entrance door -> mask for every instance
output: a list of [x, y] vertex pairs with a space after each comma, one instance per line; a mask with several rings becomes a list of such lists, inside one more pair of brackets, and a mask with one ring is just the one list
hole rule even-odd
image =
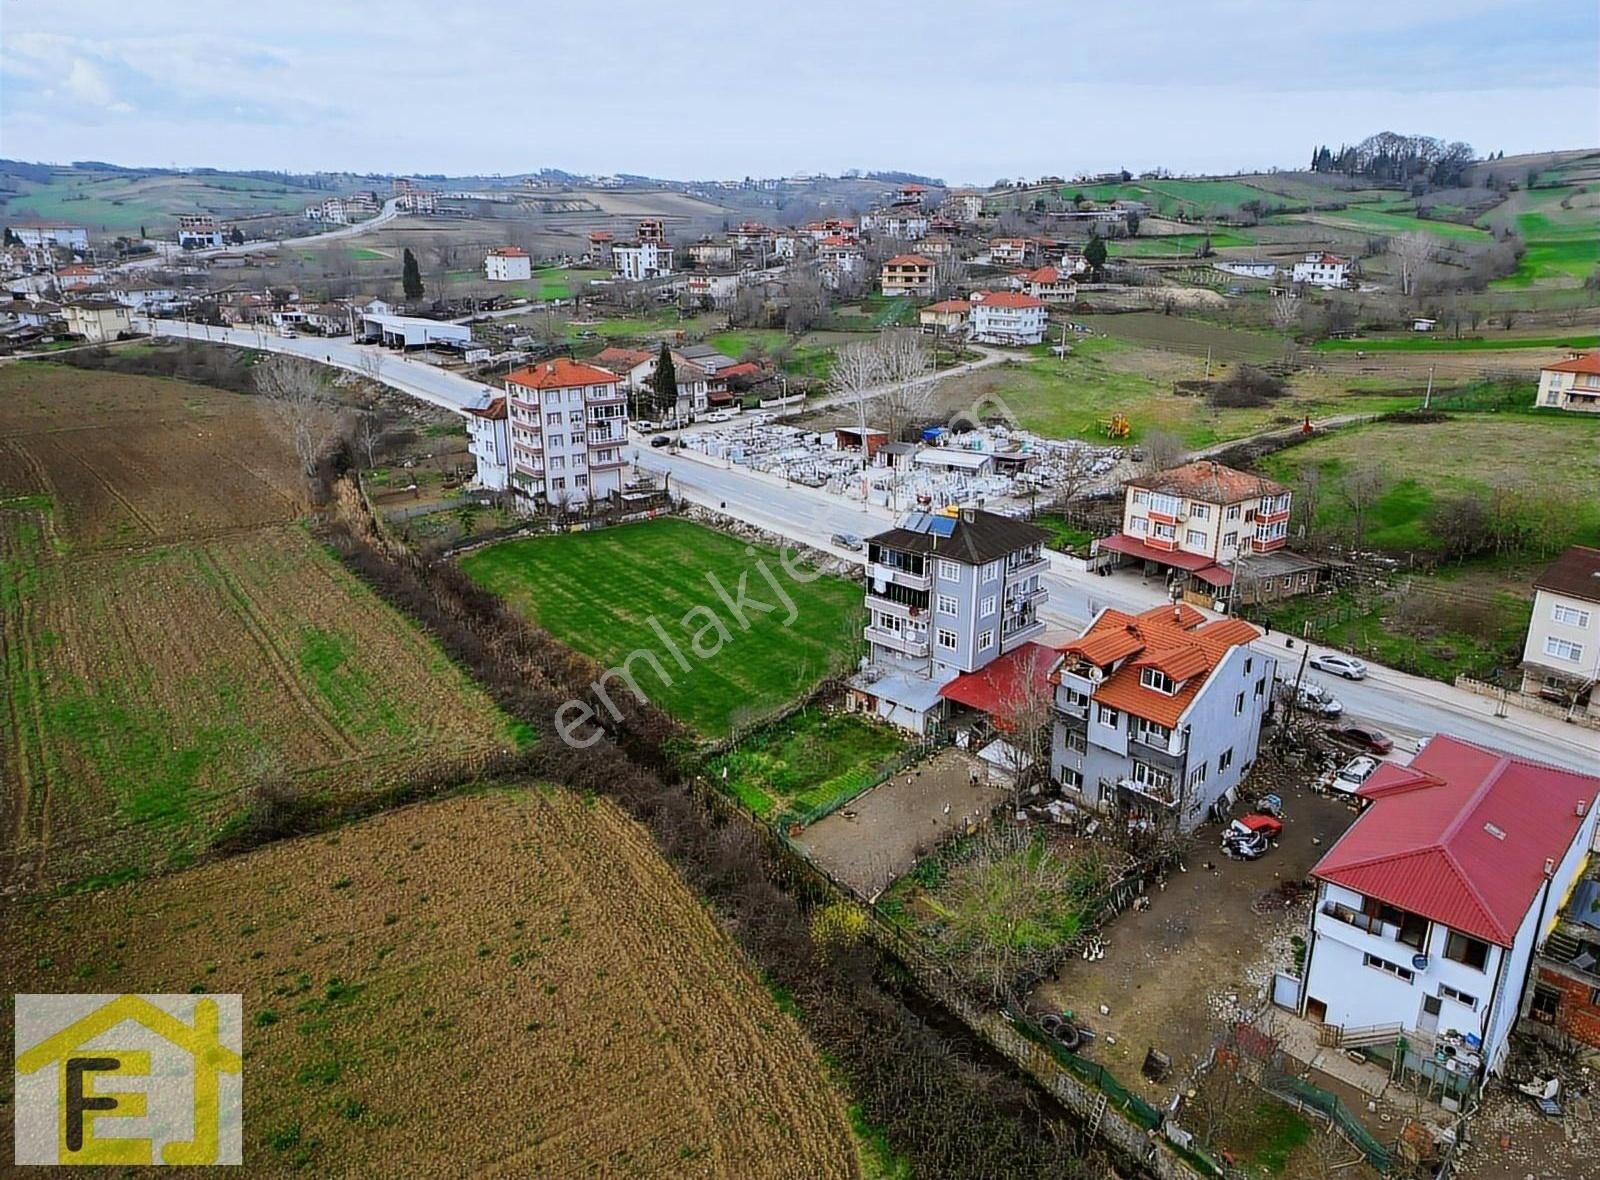
[[1326, 1002], [1315, 998], [1308, 998], [1306, 1005], [1306, 1018], [1317, 1023], [1326, 1023], [1327, 1007]]
[[1437, 1031], [1441, 1009], [1441, 999], [1436, 995], [1425, 995], [1422, 999], [1421, 1012], [1419, 1016], [1418, 1027], [1421, 1031], [1432, 1033]]

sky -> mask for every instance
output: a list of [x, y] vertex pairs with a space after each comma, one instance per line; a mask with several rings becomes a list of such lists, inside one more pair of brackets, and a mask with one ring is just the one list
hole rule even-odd
[[101, 160], [128, 165], [472, 175], [550, 168], [693, 179], [884, 169], [912, 171], [959, 183], [1161, 166], [1180, 174], [1304, 167], [1315, 144], [1353, 142], [1382, 129], [1469, 141], [1481, 154], [1600, 146], [1600, 5], [1593, 0], [1117, 0], [1113, 3], [825, 0], [783, 5], [752, 0], [480, 0], [286, 1], [244, 6], [181, 0], [0, 0], [0, 156], [41, 161]]

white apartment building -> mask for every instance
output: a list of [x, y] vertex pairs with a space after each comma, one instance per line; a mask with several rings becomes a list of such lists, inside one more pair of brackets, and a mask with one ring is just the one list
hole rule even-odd
[[1536, 405], [1580, 412], [1600, 413], [1600, 353], [1572, 354], [1566, 360], [1541, 368]]
[[8, 227], [15, 238], [24, 246], [37, 248], [42, 247], [55, 247], [77, 251], [86, 251], [90, 245], [86, 228], [57, 224], [36, 224], [32, 225], [13, 225]]
[[1523, 656], [1521, 693], [1552, 702], [1576, 714], [1600, 718], [1600, 693], [1595, 690], [1600, 677], [1600, 549], [1574, 545], [1563, 554], [1535, 580], [1534, 604]]
[[970, 314], [969, 319], [971, 338], [977, 342], [1008, 345], [1032, 345], [1043, 342], [1048, 318], [1043, 300], [1025, 293], [1013, 291], [977, 291], [970, 296]]
[[531, 279], [531, 260], [527, 253], [518, 247], [510, 246], [492, 250], [486, 255], [484, 263], [487, 281], [526, 281]]
[[1327, 288], [1342, 288], [1349, 284], [1351, 264], [1348, 259], [1328, 253], [1309, 253], [1293, 265], [1292, 282]]
[[1361, 1037], [1371, 1052], [1405, 1053], [1407, 1065], [1461, 1096], [1469, 1092], [1485, 1073], [1501, 1073], [1535, 947], [1556, 924], [1564, 903], [1584, 871], [1600, 816], [1600, 778], [1529, 761], [1445, 735], [1434, 736], [1407, 766], [1385, 761], [1357, 793], [1366, 808], [1311, 872], [1318, 885], [1300, 988], [1299, 1009], [1309, 1019]]
[[928, 215], [920, 211], [907, 209], [890, 209], [871, 214], [868, 219], [872, 230], [887, 237], [908, 241], [919, 240], [927, 236], [929, 225]]
[[611, 249], [612, 264], [617, 278], [634, 282], [671, 276], [673, 248], [657, 240], [643, 240], [631, 243], [615, 243]]
[[574, 504], [620, 493], [627, 441], [626, 398], [614, 373], [565, 358], [556, 358], [513, 372], [506, 379], [509, 412], [510, 482], [519, 497], [529, 503]]
[[995, 266], [1020, 265], [1025, 263], [1028, 245], [1027, 239], [1019, 238], [995, 238], [990, 241], [990, 260]]
[[488, 490], [502, 491], [508, 486], [510, 465], [509, 418], [508, 398], [502, 394], [491, 397], [484, 405], [466, 408], [470, 451], [476, 462], [477, 483]]
[[224, 244], [223, 232], [214, 216], [201, 214], [199, 215], [179, 215], [178, 222], [177, 244], [184, 249], [220, 249]]

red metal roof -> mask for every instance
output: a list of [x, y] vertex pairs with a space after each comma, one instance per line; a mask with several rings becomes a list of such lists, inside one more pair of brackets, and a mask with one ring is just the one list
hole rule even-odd
[[1000, 729], [1009, 728], [1009, 720], [1019, 710], [1027, 708], [1030, 701], [1049, 703], [1048, 673], [1057, 656], [1053, 648], [1030, 641], [975, 671], [962, 674], [940, 688], [939, 696], [976, 709], [989, 715]]
[[1190, 572], [1195, 572], [1210, 566], [1214, 563], [1209, 556], [1178, 551], [1169, 551], [1151, 546], [1124, 532], [1103, 538], [1099, 542], [1100, 549], [1108, 549], [1141, 559], [1172, 566]]
[[1600, 801], [1600, 778], [1525, 760], [1451, 736], [1438, 735], [1405, 767], [1385, 762], [1357, 794], [1370, 801], [1365, 811], [1313, 869], [1313, 875], [1495, 944], [1508, 948], [1543, 884], [1547, 858], [1559, 864], [1586, 823], [1583, 813]]
[[532, 389], [542, 389], [580, 387], [592, 385], [615, 385], [618, 377], [610, 371], [564, 358], [556, 358], [512, 372], [506, 379], [508, 383]]
[[943, 313], [959, 313], [965, 315], [970, 311], [970, 305], [968, 301], [963, 299], [948, 299], [927, 306], [921, 309], [922, 312]]
[[1563, 361], [1544, 366], [1542, 371], [1566, 372], [1588, 374], [1600, 374], [1600, 353], [1591, 353], [1573, 357]]

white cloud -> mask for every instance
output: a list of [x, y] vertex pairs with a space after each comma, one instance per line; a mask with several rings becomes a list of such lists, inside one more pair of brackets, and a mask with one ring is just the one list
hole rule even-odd
[[74, 58], [62, 85], [68, 94], [79, 101], [98, 107], [111, 107], [115, 101], [112, 89], [100, 69], [83, 57]]

